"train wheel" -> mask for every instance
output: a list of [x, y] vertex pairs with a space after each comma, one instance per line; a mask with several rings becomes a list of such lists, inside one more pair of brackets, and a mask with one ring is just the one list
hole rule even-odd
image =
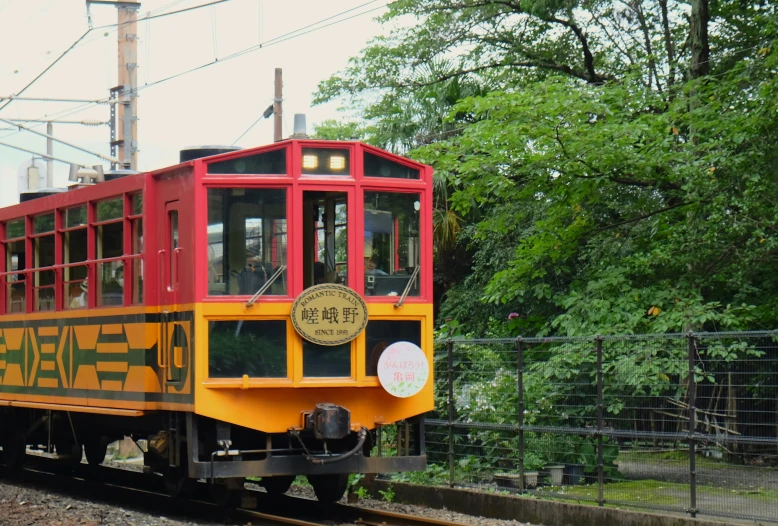
[[328, 475], [307, 475], [308, 480], [312, 486], [317, 499], [321, 502], [328, 503], [333, 503], [339, 501], [345, 494], [348, 484], [348, 474], [332, 474]]
[[164, 483], [166, 491], [172, 498], [181, 498], [189, 496], [194, 490], [195, 481], [191, 480], [188, 475], [188, 470], [179, 468], [170, 468], [164, 475]]
[[100, 437], [90, 437], [84, 441], [84, 452], [89, 465], [94, 466], [98, 466], [102, 464], [107, 453], [108, 444]]
[[261, 486], [265, 488], [268, 494], [273, 495], [280, 495], [287, 492], [296, 478], [295, 476], [275, 476], [273, 477], [263, 477], [260, 483]]
[[16, 468], [21, 467], [24, 461], [26, 453], [26, 442], [23, 433], [12, 429], [4, 433], [2, 438], [3, 454], [2, 458], [5, 465], [10, 468]]

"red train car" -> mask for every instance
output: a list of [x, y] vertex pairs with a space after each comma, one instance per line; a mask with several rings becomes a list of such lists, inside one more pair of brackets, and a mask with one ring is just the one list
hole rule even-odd
[[245, 477], [262, 477], [268, 491], [285, 492], [296, 475], [308, 475], [319, 498], [330, 501], [342, 497], [348, 474], [424, 469], [423, 440], [400, 456], [370, 456], [376, 428], [403, 420], [422, 427], [422, 414], [432, 409], [432, 169], [358, 142], [291, 140], [266, 146], [192, 159], [167, 169], [128, 175], [0, 209], [0, 429], [4, 463], [17, 466], [29, 446], [81, 460], [82, 445], [90, 463], [102, 463], [107, 443], [125, 435], [149, 442], [144, 456], [148, 470], [164, 474], [172, 492], [184, 491], [190, 481], [206, 477], [216, 489], [240, 488]]

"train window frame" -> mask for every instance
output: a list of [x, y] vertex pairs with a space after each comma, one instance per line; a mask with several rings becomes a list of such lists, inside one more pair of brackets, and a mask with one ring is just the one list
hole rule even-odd
[[[88, 203], [82, 203], [57, 210], [61, 216], [60, 227], [57, 232], [62, 247], [58, 266], [63, 268], [59, 278], [60, 284], [58, 292], [62, 298], [62, 310], [68, 310], [88, 307], [88, 300], [86, 290], [88, 279], [90, 263], [89, 252], [89, 238]], [[73, 261], [70, 254], [72, 234], [82, 232], [86, 235], [85, 246], [86, 252], [83, 260]], [[84, 278], [71, 279], [71, 270], [82, 267], [86, 270]], [[70, 224], [70, 212], [76, 210], [83, 211], [77, 218], [81, 221], [77, 224]]]
[[[290, 227], [290, 218], [293, 212], [292, 206], [294, 186], [291, 180], [287, 183], [274, 184], [252, 182], [245, 180], [226, 180], [205, 183], [202, 187], [206, 204], [209, 202], [210, 192], [216, 190], [280, 190], [284, 192], [284, 231], [271, 233], [272, 238], [286, 236], [284, 256], [284, 262], [278, 265], [288, 265], [289, 256], [292, 251], [293, 233]], [[218, 276], [218, 271], [211, 272], [210, 243], [206, 243], [206, 247], [200, 251], [208, 271], [203, 277], [199, 278], [204, 285], [204, 294], [202, 300], [207, 301], [230, 302], [244, 302], [253, 294], [215, 294], [210, 291], [209, 281], [214, 273]], [[283, 279], [285, 283], [285, 290], [280, 294], [264, 294], [261, 298], [260, 302], [288, 302], [293, 295], [293, 278], [289, 268], [276, 280]], [[206, 215], [206, 229], [205, 236], [207, 240], [210, 217]], [[219, 284], [226, 283], [222, 274], [222, 282], [213, 282]], [[224, 237], [222, 237], [222, 245], [224, 242]]]
[[[285, 321], [286, 353], [286, 376], [280, 377], [262, 377], [258, 376], [232, 377], [210, 377], [210, 365], [201, 384], [207, 389], [234, 388], [239, 386], [244, 388], [269, 387], [287, 387], [297, 384], [296, 377], [298, 364], [296, 355], [297, 339], [298, 335], [291, 324], [288, 315], [278, 314], [266, 314], [256, 321]], [[207, 314], [202, 318], [207, 326], [212, 322], [220, 322], [227, 321], [232, 322], [240, 321], [233, 316]], [[210, 364], [210, 333], [207, 332], [205, 345], [202, 350], [204, 362]]]
[[[30, 268], [31, 284], [28, 288], [28, 292], [32, 292], [32, 312], [45, 312], [56, 311], [57, 302], [57, 278], [56, 274], [57, 264], [57, 255], [56, 247], [57, 243], [56, 222], [57, 214], [55, 210], [42, 213], [28, 217], [32, 230], [28, 236], [29, 242], [28, 246], [32, 247]], [[42, 306], [41, 293], [51, 291], [51, 297], [47, 298], [48, 306]], [[43, 256], [50, 260], [49, 264], [41, 265], [40, 261]], [[38, 220], [50, 217], [51, 221], [50, 227], [43, 221]], [[50, 277], [49, 282], [41, 284], [42, 278]], [[50, 246], [44, 247], [44, 242], [50, 242]], [[43, 228], [38, 228], [39, 223]]]
[[[424, 186], [424, 180], [414, 180], [383, 178], [375, 178], [384, 184], [379, 183], [375, 180], [360, 183], [358, 197], [360, 220], [360, 230], [357, 234], [358, 238], [364, 240], [366, 235], [364, 217], [366, 209], [365, 200], [367, 193], [416, 194], [419, 205], [418, 227], [418, 262], [420, 270], [416, 280], [417, 294], [408, 294], [404, 303], [424, 303], [431, 300], [423, 285], [424, 279], [432, 270], [423, 266], [425, 242], [432, 242], [431, 237], [428, 241], [425, 231], [425, 213], [423, 209], [426, 205], [427, 195], [428, 190]], [[390, 295], [367, 295], [366, 286], [367, 267], [364, 256], [357, 259], [357, 290], [365, 299], [366, 303], [393, 303], [397, 302], [397, 297]], [[399, 182], [397, 186], [386, 184], [389, 182]], [[398, 290], [396, 294], [401, 295], [403, 291]]]
[[[124, 298], [124, 305], [136, 305], [143, 304], [145, 295], [144, 290], [144, 275], [143, 254], [146, 222], [143, 213], [145, 201], [143, 192], [133, 192], [126, 195], [125, 207], [126, 211], [125, 224], [124, 252], [123, 278]], [[131, 284], [128, 292], [127, 284]]]
[[[2, 249], [3, 253], [3, 292], [5, 299], [0, 306], [2, 314], [22, 314], [28, 312], [28, 300], [30, 296], [27, 290], [29, 267], [28, 261], [30, 250], [27, 234], [30, 229], [28, 223], [28, 216], [22, 216], [4, 221], [2, 225], [3, 231]], [[21, 242], [24, 250], [24, 268], [19, 269], [17, 264], [17, 270], [11, 269], [13, 252], [9, 252], [9, 246]], [[22, 290], [21, 302], [22, 310], [14, 310], [12, 289]], [[8, 237], [11, 233], [8, 225], [18, 222], [22, 225], [22, 231], [20, 236]], [[21, 283], [21, 287], [17, 286]]]
[[[424, 170], [419, 166], [415, 166], [409, 163], [400, 162], [399, 158], [391, 158], [381, 152], [363, 146], [361, 149], [361, 169], [362, 176], [366, 179], [376, 181], [381, 181], [387, 185], [393, 181], [422, 182], [424, 178]], [[368, 155], [374, 157], [380, 161], [397, 165], [416, 172], [417, 177], [395, 177], [391, 175], [370, 175], [366, 173], [365, 167], [367, 164], [366, 159]]]
[[[295, 172], [302, 180], [313, 179], [330, 179], [335, 180], [339, 183], [343, 181], [351, 181], [355, 180], [360, 172], [360, 167], [355, 161], [357, 156], [354, 147], [350, 144], [346, 144], [310, 143], [306, 142], [297, 145], [295, 149]], [[324, 152], [327, 151], [337, 151], [345, 154], [345, 165], [343, 173], [328, 173], [318, 170], [318, 154], [317, 157], [317, 166], [313, 168], [307, 168], [304, 164], [306, 155], [314, 155], [310, 152]]]
[[[205, 177], [285, 177], [287, 178], [291, 176], [290, 167], [291, 163], [290, 152], [291, 148], [286, 145], [275, 147], [250, 152], [244, 151], [236, 152], [238, 155], [231, 154], [229, 158], [221, 160], [216, 160], [205, 163], [204, 171]], [[251, 159], [274, 153], [283, 151], [284, 165], [284, 171], [275, 173], [270, 172], [250, 171], [222, 171], [224, 172], [210, 171], [220, 166], [225, 166], [229, 163], [235, 163], [236, 167], [243, 160], [248, 163]]]
[[[117, 277], [119, 268], [124, 268], [126, 245], [125, 241], [127, 234], [126, 205], [126, 199], [124, 195], [115, 195], [89, 202], [93, 212], [92, 216], [93, 220], [89, 222], [91, 237], [89, 251], [95, 256], [89, 260], [91, 267], [88, 280], [90, 290], [86, 291], [89, 297], [88, 306], [92, 308], [117, 307], [124, 305], [124, 287], [119, 285]], [[103, 256], [106, 241], [109, 237], [106, 228], [113, 228], [113, 225], [121, 225], [121, 254], [108, 257]], [[102, 220], [99, 219], [99, 212], [102, 204], [117, 202], [121, 211]], [[105, 277], [106, 267], [108, 269], [110, 280]], [[112, 299], [116, 302], [112, 305], [106, 300]], [[121, 292], [116, 292], [117, 285], [121, 287]]]

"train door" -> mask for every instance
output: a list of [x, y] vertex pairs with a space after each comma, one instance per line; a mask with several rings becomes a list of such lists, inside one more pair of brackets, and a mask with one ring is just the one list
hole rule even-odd
[[158, 337], [158, 366], [164, 370], [165, 392], [179, 392], [186, 380], [189, 359], [189, 325], [184, 319], [181, 311], [182, 275], [185, 271], [183, 262], [187, 249], [186, 222], [179, 199], [169, 199], [177, 196], [176, 187], [172, 181], [164, 181], [159, 185], [157, 225], [157, 288], [159, 296], [160, 318]]

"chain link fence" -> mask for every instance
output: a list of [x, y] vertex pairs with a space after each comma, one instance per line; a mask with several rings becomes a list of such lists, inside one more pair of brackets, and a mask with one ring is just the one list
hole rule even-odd
[[[565, 499], [593, 504], [750, 520], [778, 521], [778, 331], [761, 332], [665, 334], [579, 338], [458, 339], [439, 342], [435, 355], [436, 412], [426, 418], [424, 437], [430, 466], [426, 474], [406, 475], [418, 482], [435, 482], [486, 490]], [[403, 432], [383, 432], [386, 448], [403, 443]]]

